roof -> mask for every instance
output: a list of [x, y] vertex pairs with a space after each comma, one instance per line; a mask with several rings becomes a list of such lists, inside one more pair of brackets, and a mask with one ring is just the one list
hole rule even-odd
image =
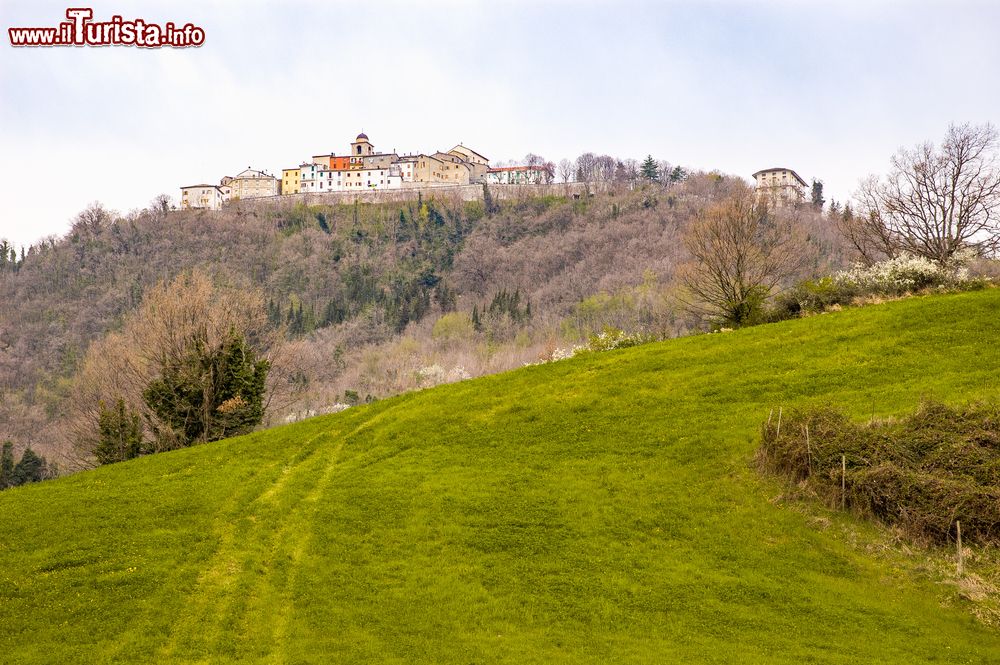
[[358, 134], [355, 141], [359, 141], [363, 139], [367, 141], [368, 140], [368, 136], [364, 133], [363, 132]]
[[268, 179], [266, 178], [277, 179], [273, 176], [264, 172], [248, 168], [235, 176], [234, 179]]
[[489, 161], [487, 157], [467, 147], [460, 143], [453, 148], [452, 147], [452, 151], [457, 150], [455, 149], [461, 148], [469, 153], [477, 156], [484, 160]]
[[194, 184], [196, 185], [181, 186], [180, 189], [185, 190], [183, 189], [200, 188], [212, 188], [217, 189], [221, 191], [220, 185], [204, 184]]
[[528, 171], [532, 170], [539, 171], [545, 171], [544, 167], [540, 166], [532, 166], [525, 165], [521, 166], [501, 167], [490, 167], [487, 172], [521, 171]]
[[791, 173], [798, 181], [803, 187], [808, 186], [806, 182], [792, 169], [785, 167], [772, 167], [774, 168], [763, 169], [756, 172], [751, 176], [755, 178], [760, 174], [777, 171], [787, 171]]

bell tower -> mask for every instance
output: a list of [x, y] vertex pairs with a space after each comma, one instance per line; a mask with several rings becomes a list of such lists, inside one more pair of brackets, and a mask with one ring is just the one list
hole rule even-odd
[[366, 134], [361, 133], [357, 136], [355, 141], [351, 143], [351, 150], [350, 154], [352, 158], [362, 157], [374, 154], [374, 146], [370, 143]]

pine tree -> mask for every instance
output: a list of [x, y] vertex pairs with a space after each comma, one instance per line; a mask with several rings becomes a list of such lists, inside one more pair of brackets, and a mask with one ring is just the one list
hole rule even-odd
[[828, 210], [829, 217], [832, 219], [836, 219], [840, 217], [841, 211], [841, 206], [835, 199], [831, 199], [830, 204]]
[[9, 441], [3, 442], [2, 452], [0, 455], [0, 490], [13, 486], [14, 459], [13, 456], [13, 444]]
[[679, 166], [676, 166], [671, 172], [669, 177], [670, 183], [677, 183], [682, 181], [686, 179], [688, 174], [687, 174], [686, 170]]
[[660, 170], [657, 161], [653, 159], [651, 155], [648, 155], [641, 165], [640, 172], [641, 176], [647, 180], [653, 182], [658, 182], [660, 178]]
[[817, 211], [821, 211], [825, 202], [823, 195], [823, 183], [821, 180], [813, 179], [812, 183], [811, 198], [811, 202], [813, 206]]

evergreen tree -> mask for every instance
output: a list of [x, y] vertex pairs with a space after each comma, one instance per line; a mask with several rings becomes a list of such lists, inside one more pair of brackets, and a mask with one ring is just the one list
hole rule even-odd
[[326, 219], [326, 215], [322, 212], [318, 212], [316, 215], [316, 219], [319, 226], [321, 230], [330, 235], [331, 231]]
[[13, 485], [22, 485], [27, 483], [38, 482], [46, 479], [48, 475], [47, 463], [44, 457], [38, 455], [29, 447], [24, 452], [21, 459], [14, 468], [13, 473]]
[[651, 155], [647, 155], [640, 168], [640, 173], [642, 177], [651, 182], [658, 182], [660, 178], [660, 170], [657, 161], [653, 159]]
[[822, 180], [812, 179], [811, 202], [813, 206], [817, 211], [821, 211], [825, 202], [823, 195], [823, 184]]
[[688, 174], [687, 174], [686, 170], [679, 166], [676, 166], [671, 172], [669, 177], [670, 183], [677, 183], [682, 181], [686, 179]]
[[143, 394], [145, 402], [167, 428], [156, 429], [162, 449], [215, 440], [249, 432], [262, 421], [267, 374], [271, 364], [265, 359], [258, 359], [256, 352], [239, 333], [232, 332], [227, 340], [214, 349], [209, 349], [199, 340], [179, 362], [161, 368], [161, 377], [151, 382]]
[[496, 203], [488, 186], [484, 181], [483, 186], [483, 192], [484, 210], [487, 216], [492, 216], [499, 212], [499, 204]]
[[14, 461], [13, 454], [13, 444], [9, 441], [3, 442], [2, 452], [0, 455], [0, 490], [13, 486]]
[[846, 222], [852, 221], [854, 217], [851, 205], [848, 202], [844, 207], [842, 215], [842, 219]]
[[99, 464], [108, 464], [134, 458], [143, 453], [143, 438], [139, 414], [128, 408], [125, 404], [123, 399], [119, 398], [112, 409], [106, 408], [103, 402], [99, 405], [98, 429], [99, 433], [99, 440], [94, 452]]
[[831, 199], [830, 204], [828, 210], [829, 216], [832, 220], [838, 218], [841, 212], [841, 206], [835, 199]]
[[479, 313], [478, 306], [474, 304], [471, 320], [472, 318], [472, 324], [475, 332], [482, 332], [482, 324]]

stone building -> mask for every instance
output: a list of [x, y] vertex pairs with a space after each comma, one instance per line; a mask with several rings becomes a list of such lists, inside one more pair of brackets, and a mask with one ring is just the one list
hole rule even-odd
[[231, 199], [245, 199], [266, 197], [278, 195], [279, 183], [278, 179], [271, 175], [261, 171], [254, 170], [249, 167], [235, 176], [229, 183], [231, 190]]

